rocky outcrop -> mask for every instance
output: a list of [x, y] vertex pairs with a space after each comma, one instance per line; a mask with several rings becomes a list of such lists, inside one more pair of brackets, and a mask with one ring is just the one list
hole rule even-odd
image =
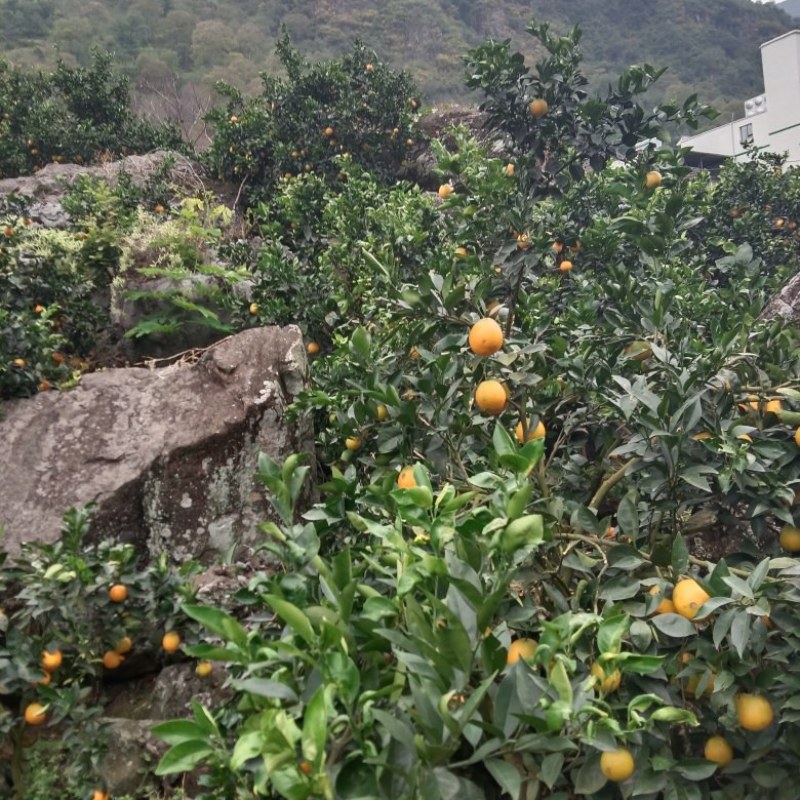
[[164, 167], [165, 161], [170, 163], [165, 179], [181, 194], [193, 195], [205, 189], [205, 178], [202, 170], [197, 163], [177, 153], [162, 150], [143, 155], [137, 155], [95, 166], [72, 164], [49, 164], [30, 176], [19, 177], [0, 180], [0, 195], [16, 194], [30, 198], [31, 204], [27, 213], [33, 222], [49, 228], [59, 228], [68, 226], [69, 219], [60, 201], [68, 187], [83, 175], [103, 179], [112, 186], [116, 184], [121, 173], [125, 173], [136, 187], [142, 187]]
[[780, 318], [793, 325], [800, 325], [800, 272], [789, 281], [789, 282], [778, 295], [772, 298], [763, 311], [760, 318], [766, 320], [772, 320]]
[[4, 549], [15, 555], [26, 540], [56, 541], [63, 512], [69, 507], [97, 503], [91, 535], [134, 543], [141, 553], [151, 557], [166, 551], [175, 563], [194, 557], [207, 562], [236, 546], [258, 540], [257, 526], [271, 511], [255, 478], [260, 450], [279, 460], [294, 451], [313, 452], [311, 424], [304, 421], [291, 425], [285, 420], [285, 407], [306, 384], [306, 363], [301, 334], [296, 327], [251, 329], [216, 343], [191, 361], [184, 359], [163, 368], [114, 369], [83, 375], [77, 388], [66, 392], [49, 392], [5, 404], [0, 422], [0, 462], [8, 467], [0, 471], [0, 527], [4, 528]]

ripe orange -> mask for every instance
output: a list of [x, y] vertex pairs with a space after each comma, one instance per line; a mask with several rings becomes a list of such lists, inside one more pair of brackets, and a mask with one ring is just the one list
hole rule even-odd
[[547, 101], [542, 98], [537, 98], [532, 101], [529, 106], [529, 112], [534, 118], [539, 119], [547, 114], [549, 107]]
[[311, 764], [306, 760], [302, 760], [298, 766], [299, 769], [304, 775], [309, 776], [313, 773], [313, 768]]
[[765, 413], [772, 413], [776, 414], [783, 410], [782, 403], [781, 399], [774, 399], [766, 402], [764, 409]]
[[[546, 429], [544, 423], [540, 420], [534, 428], [531, 428], [531, 421], [528, 420], [526, 441], [530, 441], [539, 438], [544, 438], [546, 434]], [[520, 420], [515, 429], [515, 433], [518, 440], [523, 445], [523, 425]]]
[[259, 308], [257, 303], [254, 302], [249, 305], [248, 311], [251, 316], [253, 316], [257, 315], [258, 311]]
[[609, 780], [613, 782], [621, 782], [627, 780], [633, 774], [635, 767], [633, 756], [627, 748], [619, 748], [619, 749], [602, 753], [600, 761], [600, 768], [603, 775]]
[[26, 361], [25, 360], [21, 358], [16, 358], [18, 359], [14, 359], [13, 364], [18, 367], [23, 369], [26, 365]]
[[172, 631], [165, 634], [162, 639], [162, 648], [168, 653], [175, 653], [180, 648], [181, 641], [180, 635], [176, 632]]
[[515, 167], [513, 163], [508, 163], [505, 168], [504, 171], [507, 176], [513, 176], [515, 172]]
[[110, 794], [98, 788], [95, 788], [92, 796], [92, 800], [110, 800]]
[[120, 667], [123, 661], [123, 656], [114, 650], [109, 650], [104, 653], [102, 660], [104, 668], [110, 670], [114, 670]]
[[475, 393], [475, 400], [476, 404], [481, 411], [492, 416], [497, 416], [503, 412], [508, 402], [508, 395], [503, 384], [496, 380], [490, 379], [481, 382], [478, 386]]
[[453, 187], [450, 183], [440, 185], [438, 192], [438, 196], [443, 199], [447, 199], [454, 191]]
[[312, 341], [307, 344], [306, 348], [308, 355], [317, 355], [320, 351], [320, 347], [318, 343]]
[[404, 466], [401, 470], [396, 481], [398, 488], [405, 489], [415, 488], [416, 484], [413, 472], [413, 466]]
[[324, 129], [323, 133], [326, 138], [329, 138], [333, 136], [335, 132], [333, 127], [329, 126], [328, 126]]
[[524, 232], [517, 235], [517, 248], [524, 250], [530, 248], [530, 237], [528, 233]]
[[466, 257], [468, 254], [468, 250], [464, 247], [457, 247], [454, 252], [456, 256], [461, 257]]
[[508, 650], [507, 657], [507, 665], [511, 666], [515, 664], [521, 659], [527, 661], [533, 658], [538, 647], [538, 643], [535, 640], [526, 638], [520, 638], [512, 642]]
[[552, 244], [552, 249], [556, 254], [560, 254], [563, 251], [564, 245], [563, 243], [557, 241]]
[[655, 170], [651, 170], [646, 175], [646, 188], [651, 189], [655, 188], [661, 185], [662, 181], [662, 177], [661, 173]]
[[347, 450], [352, 451], [356, 451], [361, 447], [362, 443], [360, 438], [356, 437], [348, 437], [345, 441], [345, 446]]
[[599, 663], [593, 662], [590, 667], [590, 673], [597, 679], [601, 690], [603, 694], [610, 694], [616, 691], [620, 687], [622, 676], [620, 669], [614, 669], [611, 673], [607, 673]]
[[365, 65], [365, 71], [369, 73], [375, 72], [374, 71], [374, 66], [370, 63], [369, 63]]
[[502, 328], [493, 318], [485, 317], [474, 324], [469, 331], [468, 342], [470, 349], [477, 355], [487, 357], [492, 355], [503, 347], [504, 339]]
[[774, 712], [769, 700], [762, 695], [744, 693], [736, 695], [735, 702], [738, 722], [745, 730], [757, 732], [765, 729], [773, 722]]
[[41, 703], [31, 703], [24, 709], [24, 718], [26, 723], [33, 726], [43, 724], [46, 720], [46, 709]]
[[160, 205], [156, 205], [154, 209], [155, 213], [160, 214], [164, 213], [165, 209], [165, 207], [164, 206], [159, 204]]
[[38, 682], [37, 680], [37, 685], [47, 686], [51, 683], [52, 677], [51, 673], [45, 671], [43, 676]]
[[133, 646], [133, 642], [131, 638], [127, 636], [125, 636], [117, 643], [114, 649], [118, 654], [123, 655], [128, 653], [132, 650]]
[[794, 437], [795, 442], [799, 448], [800, 446], [800, 427], [798, 427], [795, 432]]
[[383, 404], [379, 404], [376, 409], [376, 416], [377, 420], [381, 422], [386, 420], [389, 416], [389, 412], [387, 407]]
[[573, 263], [568, 260], [563, 260], [559, 265], [560, 271], [565, 272], [570, 272], [573, 268]]
[[128, 597], [128, 588], [123, 584], [116, 584], [111, 586], [108, 592], [109, 598], [113, 603], [123, 603]]
[[675, 613], [675, 606], [673, 601], [663, 596], [662, 590], [659, 586], [655, 585], [649, 590], [649, 594], [653, 596], [661, 596], [660, 601], [653, 614]]
[[231, 115], [230, 117], [230, 121], [231, 123], [235, 123], [238, 122], [238, 117], [235, 115]]
[[675, 585], [673, 592], [673, 602], [677, 613], [688, 619], [693, 619], [702, 605], [711, 597], [694, 579], [688, 578], [680, 581]]
[[63, 660], [63, 656], [60, 650], [57, 649], [53, 651], [46, 650], [42, 652], [41, 659], [42, 666], [47, 672], [52, 672], [58, 669], [61, 665]]
[[[687, 695], [691, 697], [695, 697], [704, 673], [695, 673], [687, 678], [685, 690]], [[716, 674], [712, 672], [705, 684], [705, 688], [700, 696], [710, 697], [713, 693], [715, 688]]]
[[734, 755], [732, 747], [724, 737], [717, 735], [709, 738], [706, 742], [704, 749], [704, 757], [708, 760], [717, 763], [720, 767], [724, 767], [732, 760]]
[[35, 313], [39, 314], [44, 312], [45, 310], [46, 309], [42, 306], [37, 304], [34, 308], [34, 313]]
[[200, 661], [197, 665], [195, 670], [196, 676], [203, 678], [208, 677], [212, 673], [213, 669], [211, 662], [207, 661]]
[[785, 525], [780, 532], [780, 544], [783, 549], [792, 552], [800, 551], [800, 528], [788, 525]]

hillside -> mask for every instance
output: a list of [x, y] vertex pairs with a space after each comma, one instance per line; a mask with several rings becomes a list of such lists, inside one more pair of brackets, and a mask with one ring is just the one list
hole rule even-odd
[[777, 6], [781, 11], [783, 11], [796, 20], [800, 19], [800, 0], [783, 0], [783, 2], [778, 3]]
[[[742, 99], [762, 88], [758, 44], [793, 27], [789, 19], [774, 6], [753, 4], [750, 0], [565, 0], [398, 0], [380, 7], [366, 0], [232, 0], [223, 4], [212, 0], [45, 0], [0, 0], [0, 45], [5, 57], [17, 64], [52, 63], [56, 45], [67, 60], [84, 63], [93, 44], [113, 49], [152, 108], [166, 114], [171, 106], [199, 101], [216, 79], [223, 78], [250, 92], [259, 87], [258, 71], [275, 68], [274, 42], [283, 24], [303, 51], [318, 59], [342, 52], [357, 35], [394, 66], [409, 70], [431, 104], [466, 99], [461, 55], [486, 37], [511, 38], [524, 52], [533, 46], [523, 30], [531, 15], [551, 21], [559, 31], [579, 23], [584, 31], [585, 68], [594, 86], [603, 86], [608, 78], [634, 62], [670, 67], [660, 84], [659, 95], [678, 99], [694, 92], [726, 114], [740, 111]], [[188, 97], [185, 86], [194, 88]]]

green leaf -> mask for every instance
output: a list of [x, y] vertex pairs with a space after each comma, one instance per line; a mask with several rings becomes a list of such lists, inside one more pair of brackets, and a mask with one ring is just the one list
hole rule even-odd
[[522, 777], [518, 769], [507, 761], [494, 758], [484, 760], [484, 765], [490, 773], [502, 790], [512, 798], [519, 797], [522, 783]]
[[582, 795], [591, 796], [598, 792], [606, 784], [607, 780], [600, 770], [599, 761], [600, 757], [599, 754], [594, 754], [586, 759], [577, 771], [573, 770], [572, 774], [574, 783], [573, 792], [578, 795]]
[[371, 341], [369, 334], [365, 328], [359, 326], [353, 333], [350, 340], [349, 347], [350, 353], [357, 357], [360, 361], [367, 361], [370, 355]]
[[635, 490], [631, 490], [623, 498], [618, 507], [617, 512], [617, 522], [623, 534], [630, 537], [635, 540], [638, 535], [640, 525], [637, 504], [637, 495]]
[[285, 684], [280, 682], [262, 678], [247, 678], [232, 681], [233, 687], [240, 691], [267, 698], [285, 700], [289, 702], [296, 702], [298, 698], [296, 693], [292, 688]]
[[676, 724], [687, 724], [695, 728], [700, 724], [697, 720], [695, 715], [690, 710], [671, 707], [665, 707], [656, 710], [651, 716], [651, 720]]
[[195, 740], [204, 740], [207, 734], [206, 730], [195, 722], [188, 720], [175, 720], [165, 722], [155, 726], [151, 729], [152, 733], [164, 740], [170, 745], [175, 745], [186, 741]]
[[264, 743], [262, 735], [260, 731], [251, 731], [240, 736], [233, 749], [230, 760], [230, 769], [235, 771], [239, 769], [249, 760], [257, 756], [262, 752]]
[[563, 753], [552, 753], [544, 757], [541, 764], [539, 777], [551, 790], [561, 775], [565, 758]]
[[215, 608], [206, 606], [183, 604], [182, 609], [189, 617], [199, 622], [211, 632], [234, 644], [241, 650], [246, 650], [248, 645], [248, 639], [246, 631], [233, 617]]
[[630, 617], [626, 614], [621, 614], [602, 621], [599, 627], [597, 639], [598, 647], [601, 653], [615, 653], [619, 652], [622, 640], [625, 635], [628, 631], [630, 626]]
[[706, 779], [713, 775], [717, 768], [717, 764], [708, 761], [704, 759], [686, 759], [677, 763], [674, 768], [681, 776], [690, 781], [701, 781]]
[[753, 618], [751, 614], [747, 614], [743, 609], [734, 615], [730, 631], [730, 640], [740, 659], [744, 657], [745, 650], [749, 641], [751, 626]]
[[290, 628], [310, 645], [316, 644], [316, 637], [310, 621], [306, 615], [297, 607], [291, 603], [275, 595], [265, 595], [264, 600]]
[[206, 740], [188, 740], [172, 746], [163, 756], [156, 767], [155, 774], [159, 776], [191, 771], [201, 763], [214, 751], [211, 746]]
[[689, 552], [685, 540], [681, 534], [677, 534], [673, 540], [671, 556], [671, 564], [672, 570], [675, 575], [682, 575], [687, 571], [689, 562]]
[[324, 686], [319, 686], [307, 705], [304, 712], [301, 744], [304, 757], [313, 764], [320, 766], [327, 736], [327, 707]]
[[676, 638], [682, 638], [692, 636], [696, 634], [696, 630], [692, 622], [680, 615], [673, 613], [655, 615], [650, 622], [653, 626], [666, 635]]
[[505, 427], [499, 421], [495, 426], [492, 437], [493, 447], [498, 456], [516, 456], [518, 448], [514, 443]]

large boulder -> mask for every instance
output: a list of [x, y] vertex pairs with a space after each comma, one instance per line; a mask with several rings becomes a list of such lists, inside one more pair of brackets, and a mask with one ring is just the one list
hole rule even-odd
[[193, 557], [207, 562], [239, 544], [250, 544], [259, 539], [258, 525], [271, 511], [255, 477], [259, 451], [280, 461], [291, 452], [313, 452], [313, 432], [307, 419], [289, 425], [283, 412], [296, 394], [305, 386], [307, 367], [301, 334], [296, 327], [250, 329], [210, 346], [192, 363], [184, 359], [160, 369], [128, 368], [85, 374], [76, 388], [66, 392], [47, 392], [5, 404], [0, 417], [0, 491], [0, 528], [4, 529], [3, 549], [16, 555], [25, 541], [53, 542], [58, 536], [62, 514], [67, 508], [93, 502], [98, 505], [92, 521], [92, 536], [134, 543], [143, 555], [153, 556], [166, 551], [176, 563]]

